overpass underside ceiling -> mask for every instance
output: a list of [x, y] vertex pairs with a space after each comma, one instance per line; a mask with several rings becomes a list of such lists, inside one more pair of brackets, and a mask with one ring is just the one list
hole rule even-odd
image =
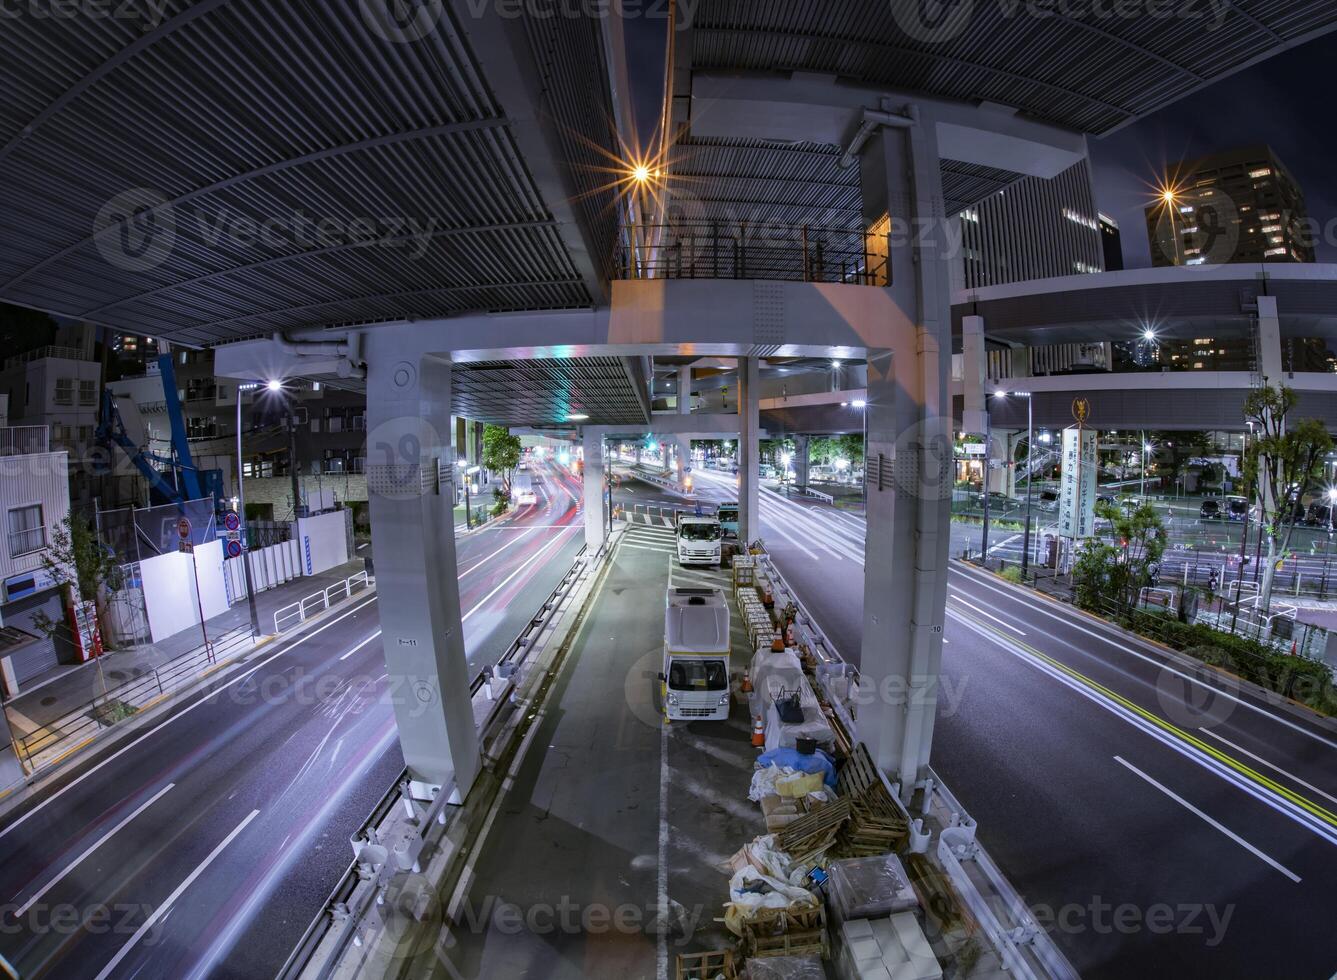
[[1080, 132], [1103, 134], [1156, 110], [1210, 82], [1337, 25], [1337, 9], [1331, 4], [1300, 0], [1240, 0], [1197, 8], [1201, 16], [1097, 18], [1044, 5], [1044, 17], [1025, 4], [984, 3], [924, 4], [917, 0], [869, 3], [864, 0], [701, 0], [692, 17], [691, 66], [696, 69], [818, 72], [876, 85], [970, 102], [989, 101], [1015, 107], [1027, 115]]
[[579, 424], [598, 425], [644, 424], [648, 422], [646, 380], [637, 360], [615, 357], [473, 362], [455, 365], [452, 374], [452, 407], [455, 414], [471, 419], [511, 426], [540, 426], [569, 424], [574, 413], [590, 416]]
[[[674, 143], [671, 154], [672, 209], [675, 219], [733, 228], [743, 224], [862, 231], [865, 225], [858, 167], [840, 168], [841, 147], [815, 143], [781, 143], [750, 139], [695, 138], [687, 134]], [[941, 166], [946, 213], [955, 214], [1006, 187], [1022, 176], [1011, 171], [943, 159]]]
[[[166, 0], [161, 21], [149, 20], [151, 4], [118, 4], [145, 17], [9, 16], [0, 35], [0, 71], [6, 94], [0, 109], [0, 300], [191, 344], [214, 344], [289, 328], [445, 316], [462, 312], [585, 307], [614, 256], [616, 223], [607, 178], [587, 167], [598, 146], [614, 147], [599, 23], [591, 19], [505, 26], [507, 42], [479, 41], [487, 17], [465, 21], [457, 4], [436, 5], [440, 16], [407, 28], [375, 16], [376, 4], [291, 0], [279, 3]], [[541, 52], [546, 67], [541, 105], [515, 95], [509, 106], [498, 99], [493, 65], [531, 65]], [[555, 194], [535, 177], [534, 116], [550, 121], [568, 185]]]

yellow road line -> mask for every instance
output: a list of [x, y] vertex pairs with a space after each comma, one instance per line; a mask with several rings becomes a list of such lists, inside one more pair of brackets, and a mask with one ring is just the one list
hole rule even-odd
[[974, 625], [1023, 650], [1031, 656], [1059, 670], [1069, 677], [1127, 709], [1162, 730], [1239, 773], [1264, 788], [1282, 797], [1333, 827], [1337, 828], [1337, 815], [1244, 764], [1233, 757], [1183, 730], [1125, 697], [1113, 691], [1058, 660], [966, 613], [954, 609], [955, 614], [970, 621]]

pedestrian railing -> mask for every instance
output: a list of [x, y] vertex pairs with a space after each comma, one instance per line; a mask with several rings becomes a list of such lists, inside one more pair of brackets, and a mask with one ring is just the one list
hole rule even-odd
[[327, 609], [334, 603], [350, 597], [354, 594], [367, 588], [369, 584], [367, 573], [363, 571], [281, 608], [274, 613], [274, 633], [279, 634], [290, 628]]
[[133, 715], [154, 700], [186, 684], [208, 669], [233, 657], [250, 646], [252, 639], [249, 626], [244, 625], [220, 634], [197, 647], [124, 683], [109, 687], [100, 695], [85, 702], [54, 720], [23, 736], [15, 736], [12, 743], [28, 775], [53, 763], [69, 751], [103, 730]]

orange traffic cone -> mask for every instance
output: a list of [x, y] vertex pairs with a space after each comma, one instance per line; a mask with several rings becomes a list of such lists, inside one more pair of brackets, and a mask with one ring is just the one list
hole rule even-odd
[[745, 672], [742, 677], [740, 685], [740, 690], [744, 693], [748, 693], [752, 691], [752, 687], [749, 674]]
[[764, 747], [765, 741], [764, 725], [762, 716], [758, 715], [754, 717], [752, 737], [752, 745], [755, 747]]

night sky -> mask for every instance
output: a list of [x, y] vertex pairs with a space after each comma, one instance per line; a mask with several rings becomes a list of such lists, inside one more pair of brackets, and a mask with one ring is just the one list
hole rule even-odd
[[[1305, 193], [1310, 216], [1323, 224], [1337, 217], [1337, 104], [1327, 71], [1337, 60], [1337, 34], [1330, 34], [1304, 46], [1287, 51], [1213, 85], [1103, 139], [1089, 140], [1098, 207], [1120, 223], [1126, 267], [1133, 268], [1151, 265], [1143, 213], [1152, 184], [1171, 162], [1254, 143], [1269, 143], [1292, 172]], [[664, 52], [663, 20], [641, 19], [626, 20], [627, 56], [639, 131], [647, 144], [659, 117], [662, 95]], [[1318, 241], [1316, 260], [1337, 263], [1337, 241]]]

